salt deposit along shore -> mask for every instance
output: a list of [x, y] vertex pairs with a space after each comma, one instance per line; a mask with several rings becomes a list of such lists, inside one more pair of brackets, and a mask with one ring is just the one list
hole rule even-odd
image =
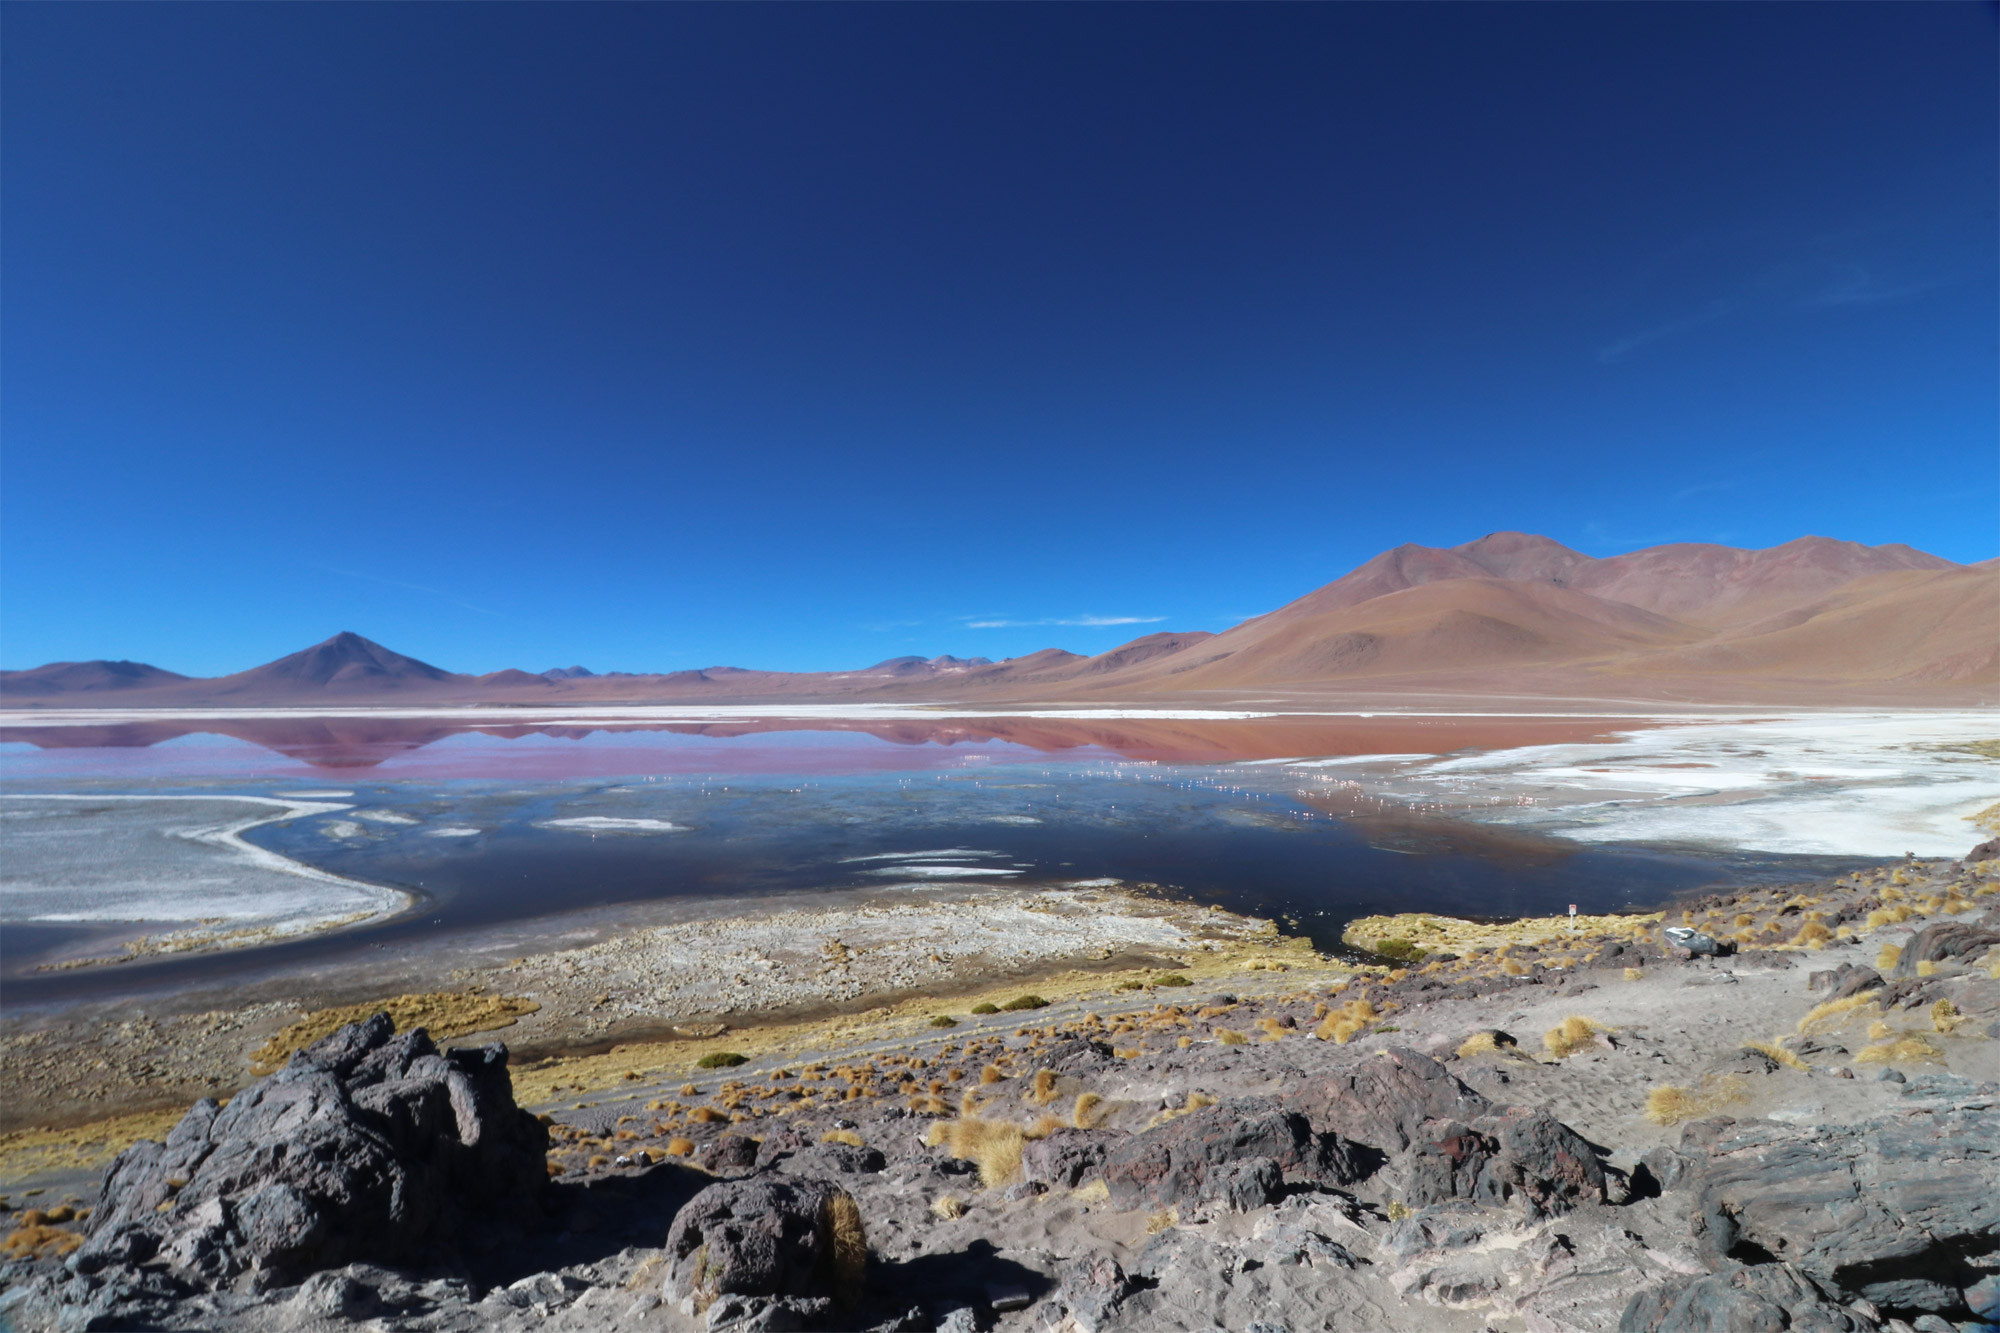
[[348, 879], [260, 848], [241, 835], [273, 821], [344, 812], [353, 807], [331, 801], [234, 795], [0, 793], [0, 833], [4, 833], [6, 868], [0, 879], [0, 920], [13, 924], [101, 927], [131, 926], [141, 937], [123, 944], [119, 956], [245, 946], [385, 917], [408, 908], [413, 899], [400, 890]]
[[1708, 850], [1875, 857], [1956, 855], [1966, 843], [2000, 830], [2000, 718], [1987, 711], [1791, 714], [1773, 717], [1687, 720], [1632, 731], [1602, 742], [1537, 746], [1453, 756], [1396, 756], [1290, 761], [1282, 765], [1330, 798], [1365, 796], [1435, 813], [1532, 831], [1576, 841], [1689, 846]]

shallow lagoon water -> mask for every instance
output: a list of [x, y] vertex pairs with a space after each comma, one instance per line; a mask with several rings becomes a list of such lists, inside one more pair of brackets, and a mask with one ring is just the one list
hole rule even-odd
[[[1291, 770], [1267, 765], [1135, 762], [1091, 745], [1068, 747], [1060, 759], [988, 736], [943, 746], [844, 732], [695, 735], [659, 733], [446, 737], [373, 763], [331, 767], [228, 739], [181, 738], [170, 745], [79, 747], [0, 754], [6, 790], [167, 791], [316, 798], [348, 807], [255, 828], [248, 840], [324, 872], [413, 891], [419, 907], [392, 921], [309, 939], [214, 954], [53, 973], [33, 969], [79, 937], [44, 927], [5, 930], [6, 997], [13, 1003], [107, 997], [193, 978], [312, 965], [374, 947], [668, 899], [712, 905], [734, 898], [937, 895], [975, 884], [1041, 888], [1068, 882], [1117, 881], [1276, 920], [1329, 949], [1353, 916], [1406, 909], [1481, 916], [1646, 909], [1705, 886], [1806, 877], [1858, 864], [1815, 857], [1737, 856], [1576, 842], [1477, 827], [1386, 807], [1330, 813]], [[440, 765], [458, 749], [466, 766]]]

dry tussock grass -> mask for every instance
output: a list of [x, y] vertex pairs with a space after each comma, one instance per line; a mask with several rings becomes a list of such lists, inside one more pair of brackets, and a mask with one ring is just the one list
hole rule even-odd
[[1949, 1035], [1970, 1020], [1958, 1011], [1955, 1005], [1948, 999], [1940, 999], [1931, 1007], [1930, 1014], [1933, 1026], [1940, 1035]]
[[1811, 1067], [1795, 1053], [1773, 1041], [1753, 1041], [1744, 1043], [1744, 1049], [1755, 1051], [1765, 1055], [1783, 1065], [1805, 1073]]
[[1798, 1022], [1797, 1031], [1802, 1035], [1827, 1032], [1879, 1012], [1879, 1006], [1869, 992], [1864, 991], [1841, 999], [1827, 1001], [1815, 1006]]
[[865, 1147], [862, 1137], [856, 1131], [841, 1129], [834, 1129], [823, 1134], [820, 1141], [824, 1143], [836, 1143], [856, 1147]]
[[1215, 1039], [1218, 1044], [1229, 1046], [1244, 1044], [1249, 1040], [1242, 1032], [1227, 1028], [1217, 1028], [1214, 1034]]
[[831, 1243], [825, 1260], [836, 1302], [841, 1306], [850, 1308], [858, 1302], [862, 1294], [868, 1257], [868, 1244], [858, 1203], [848, 1191], [836, 1189], [826, 1200], [823, 1213]]
[[1156, 1115], [1149, 1123], [1148, 1128], [1156, 1127], [1193, 1112], [1216, 1104], [1216, 1099], [1211, 1095], [1198, 1091], [1189, 1092], [1186, 1103], [1182, 1107], [1165, 1109]]
[[284, 1065], [297, 1050], [333, 1033], [347, 1023], [364, 1021], [379, 1012], [387, 1012], [399, 1033], [424, 1028], [434, 1040], [511, 1027], [522, 1016], [539, 1011], [539, 1003], [525, 998], [443, 993], [412, 993], [372, 1002], [314, 1011], [276, 1034], [251, 1056], [251, 1071], [259, 1076], [268, 1075]]
[[964, 1216], [966, 1209], [964, 1201], [954, 1195], [947, 1194], [939, 1197], [930, 1207], [933, 1214], [942, 1220], [955, 1220]]
[[1600, 1035], [1612, 1031], [1609, 1027], [1583, 1015], [1570, 1015], [1545, 1033], [1543, 1039], [1544, 1048], [1551, 1059], [1561, 1060], [1588, 1045], [1595, 1043]]
[[1463, 1060], [1486, 1054], [1520, 1055], [1518, 1045], [1511, 1036], [1496, 1030], [1485, 1030], [1468, 1037], [1457, 1049], [1457, 1056]]
[[1875, 967], [1877, 971], [1885, 974], [1894, 968], [1900, 957], [1901, 947], [1894, 944], [1884, 943], [1879, 950], [1875, 962]]
[[1321, 1040], [1331, 1040], [1339, 1044], [1345, 1044], [1382, 1016], [1367, 999], [1356, 999], [1330, 1011], [1312, 1035]]
[[1745, 1098], [1749, 1089], [1746, 1081], [1737, 1075], [1727, 1075], [1694, 1088], [1672, 1085], [1657, 1086], [1649, 1092], [1646, 1104], [1646, 1117], [1659, 1125], [1670, 1127], [1713, 1114], [1722, 1108]]
[[1076, 1097], [1072, 1112], [1072, 1123], [1077, 1129], [1092, 1129], [1101, 1122], [1106, 1112], [1105, 1099], [1095, 1092], [1083, 1092]]
[[1941, 1064], [1945, 1062], [1944, 1051], [1927, 1035], [1920, 1033], [1906, 1033], [1892, 1039], [1865, 1046], [1856, 1055], [1856, 1061], [1863, 1063], [1930, 1063]]
[[927, 1146], [944, 1148], [954, 1157], [976, 1163], [983, 1186], [991, 1188], [1014, 1183], [1020, 1177], [1022, 1152], [1027, 1140], [1044, 1138], [1056, 1129], [1064, 1127], [1064, 1122], [1054, 1116], [1045, 1116], [1030, 1126], [972, 1116], [963, 1116], [958, 1119], [933, 1123], [924, 1138]]

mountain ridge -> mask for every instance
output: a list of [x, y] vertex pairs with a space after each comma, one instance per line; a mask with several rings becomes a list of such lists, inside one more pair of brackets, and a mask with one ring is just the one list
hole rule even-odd
[[1984, 702], [2000, 693], [2000, 561], [1961, 565], [1898, 542], [1874, 546], [1811, 535], [1759, 551], [1707, 543], [1671, 543], [1608, 557], [1589, 557], [1545, 536], [1502, 530], [1449, 549], [1404, 543], [1288, 603], [1223, 631], [1154, 632], [1090, 657], [1053, 647], [1009, 659], [902, 656], [849, 672], [789, 672], [722, 666], [662, 673], [593, 673], [579, 667], [464, 675], [406, 656], [349, 630], [263, 665], [216, 678], [196, 678], [129, 661], [67, 662], [0, 674], [0, 701], [38, 708], [53, 700], [78, 707], [353, 704], [380, 701], [515, 705], [932, 697], [1017, 702], [1339, 687], [1586, 694], [1608, 687], [1687, 698], [1783, 694], [1788, 684], [1821, 697], [1851, 686], [1857, 696], [1901, 689]]

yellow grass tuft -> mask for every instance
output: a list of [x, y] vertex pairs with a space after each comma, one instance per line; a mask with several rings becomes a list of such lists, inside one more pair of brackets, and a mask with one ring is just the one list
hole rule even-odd
[[1007, 1077], [996, 1065], [988, 1064], [981, 1070], [980, 1079], [981, 1084], [992, 1084], [1003, 1080]]
[[1669, 1127], [1707, 1116], [1747, 1096], [1748, 1085], [1740, 1076], [1729, 1075], [1706, 1082], [1697, 1088], [1668, 1085], [1657, 1086], [1649, 1092], [1646, 1104], [1646, 1117], [1658, 1124]]
[[1076, 1128], [1087, 1129], [1095, 1127], [1103, 1119], [1105, 1102], [1103, 1097], [1093, 1092], [1083, 1092], [1076, 1097], [1072, 1113], [1072, 1122]]
[[61, 1257], [70, 1254], [82, 1245], [83, 1237], [75, 1232], [51, 1225], [31, 1224], [19, 1227], [0, 1241], [0, 1253], [14, 1259]]
[[1469, 1037], [1457, 1048], [1457, 1056], [1462, 1059], [1468, 1059], [1485, 1054], [1518, 1054], [1518, 1046], [1512, 1038], [1495, 1030], [1484, 1030]]
[[1214, 1034], [1217, 1043], [1226, 1046], [1245, 1044], [1248, 1039], [1243, 1033], [1230, 1028], [1217, 1028]]
[[1182, 1107], [1165, 1109], [1153, 1118], [1148, 1127], [1156, 1127], [1193, 1112], [1216, 1104], [1216, 1098], [1200, 1091], [1192, 1091], [1188, 1096], [1186, 1103]]
[[862, 1138], [855, 1130], [835, 1129], [822, 1134], [820, 1141], [824, 1143], [836, 1143], [856, 1147], [865, 1146]]
[[1796, 933], [1790, 942], [1794, 946], [1812, 949], [1822, 948], [1834, 938], [1832, 931], [1820, 921], [1809, 921]]
[[277, 1033], [251, 1056], [251, 1072], [266, 1076], [284, 1065], [295, 1051], [333, 1033], [347, 1023], [364, 1021], [379, 1012], [387, 1012], [399, 1033], [423, 1027], [436, 1040], [509, 1027], [522, 1016], [539, 1011], [539, 1003], [525, 998], [445, 993], [402, 994], [382, 1000], [315, 1011]]
[[1054, 1099], [1056, 1093], [1057, 1077], [1051, 1069], [1041, 1069], [1034, 1075], [1030, 1096], [1036, 1104], [1045, 1104]]
[[1869, 991], [1864, 991], [1841, 999], [1825, 1001], [1812, 1009], [1798, 1022], [1797, 1031], [1803, 1035], [1830, 1031], [1879, 1011], [1879, 1006]]
[[1875, 961], [1876, 970], [1885, 974], [1895, 967], [1900, 957], [1902, 947], [1886, 943], [1881, 946]]
[[1917, 964], [1917, 974], [1921, 977], [1929, 977], [1938, 975], [1940, 968], [1939, 964], [1933, 960], [1920, 960]]
[[966, 1203], [955, 1195], [948, 1194], [939, 1197], [931, 1206], [932, 1213], [942, 1220], [955, 1220], [963, 1217], [966, 1211]]
[[1643, 979], [1644, 975], [1643, 969], [1639, 967], [1626, 967], [1623, 971], [1624, 979], [1628, 981], [1638, 981]]
[[1151, 1213], [1147, 1220], [1146, 1230], [1148, 1235], [1156, 1235], [1177, 1225], [1179, 1221], [1179, 1214], [1177, 1208], [1170, 1208]]
[[989, 1188], [1011, 1184], [1020, 1177], [1022, 1149], [1029, 1136], [1022, 1126], [1011, 1122], [971, 1117], [962, 1117], [956, 1120], [935, 1122], [927, 1132], [925, 1141], [929, 1146], [945, 1148], [953, 1157], [974, 1162], [978, 1168], [982, 1184]]
[[1773, 1041], [1751, 1041], [1744, 1043], [1744, 1048], [1762, 1053], [1782, 1065], [1804, 1072], [1809, 1071], [1810, 1066], [1795, 1053]]
[[1930, 1013], [1933, 1026], [1938, 1033], [1948, 1035], [1970, 1020], [1958, 1011], [1955, 1005], [1948, 999], [1940, 999], [1932, 1006]]
[[1944, 1063], [1944, 1051], [1928, 1036], [1921, 1033], [1906, 1033], [1896, 1038], [1863, 1047], [1855, 1056], [1859, 1063]]
[[1319, 1039], [1345, 1044], [1382, 1016], [1367, 999], [1355, 999], [1338, 1008], [1330, 1010], [1313, 1035]]
[[1585, 1015], [1570, 1015], [1544, 1034], [1543, 1045], [1551, 1059], [1562, 1060], [1587, 1045], [1594, 1043], [1599, 1035], [1612, 1030]]
[[850, 1308], [858, 1302], [863, 1292], [868, 1255], [868, 1245], [858, 1202], [846, 1190], [836, 1189], [827, 1198], [822, 1210], [830, 1239], [830, 1248], [825, 1260], [836, 1302], [841, 1306]]

